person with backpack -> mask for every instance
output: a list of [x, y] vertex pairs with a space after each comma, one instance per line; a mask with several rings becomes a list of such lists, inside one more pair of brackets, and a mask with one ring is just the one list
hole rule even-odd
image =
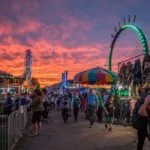
[[43, 104], [43, 94], [40, 89], [35, 89], [33, 92], [32, 96], [31, 94], [32, 102], [32, 128], [33, 132], [31, 136], [36, 136], [40, 135], [42, 127], [41, 116], [42, 118]]
[[79, 111], [81, 103], [81, 100], [78, 95], [75, 95], [75, 97], [73, 97], [73, 109], [74, 117], [74, 121], [77, 122], [78, 116]]
[[107, 102], [106, 102], [105, 106], [106, 110], [105, 109], [106, 115], [106, 122], [105, 127], [107, 130], [107, 127], [109, 131], [112, 131], [112, 126], [111, 126], [113, 122], [113, 115], [115, 107], [114, 102], [113, 96], [111, 95], [110, 95]]
[[69, 113], [70, 108], [71, 110], [71, 101], [68, 96], [69, 95], [65, 94], [60, 104], [60, 106], [62, 109], [62, 115], [64, 123], [68, 123]]
[[98, 100], [96, 94], [94, 94], [92, 89], [90, 89], [89, 93], [86, 98], [87, 105], [86, 108], [87, 106], [86, 110], [87, 108], [88, 117], [90, 124], [90, 128], [92, 128], [92, 126], [94, 123], [95, 119], [95, 115], [98, 105]]
[[133, 112], [132, 122], [132, 126], [136, 129], [137, 129], [138, 141], [137, 146], [137, 150], [143, 150], [144, 145], [146, 137], [147, 138], [150, 140], [150, 90], [149, 88], [145, 88], [147, 89], [144, 89], [140, 95], [141, 95], [141, 98], [137, 100], [137, 102], [135, 106], [135, 108]]

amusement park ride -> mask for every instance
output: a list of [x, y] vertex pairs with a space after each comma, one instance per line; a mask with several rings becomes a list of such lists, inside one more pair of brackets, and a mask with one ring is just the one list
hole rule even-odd
[[137, 35], [139, 38], [143, 48], [143, 54], [144, 56], [148, 56], [149, 54], [149, 50], [147, 40], [144, 33], [140, 27], [136, 25], [134, 25], [134, 24], [136, 20], [136, 14], [133, 19], [134, 20], [131, 20], [131, 16], [129, 15], [127, 22], [126, 21], [125, 17], [123, 20], [123, 24], [122, 25], [119, 21], [119, 26], [118, 30], [117, 28], [114, 28], [115, 32], [115, 34], [111, 34], [112, 38], [113, 38], [110, 48], [110, 50], [108, 62], [108, 69], [111, 70], [112, 70], [112, 56], [115, 45], [116, 42], [122, 32], [126, 30], [130, 29], [135, 32], [137, 33]]
[[[132, 19], [130, 15], [129, 15], [128, 19], [123, 18], [123, 23], [119, 23], [118, 27], [114, 28], [115, 33], [110, 35], [112, 36], [112, 39], [113, 37], [110, 47], [110, 51], [108, 57], [108, 70], [112, 71], [112, 58], [113, 52], [115, 48], [116, 43], [119, 37], [122, 32], [125, 32], [125, 30], [130, 30], [135, 32], [140, 40], [140, 42], [143, 48], [143, 53], [137, 56], [135, 56], [126, 60], [122, 60], [124, 61], [118, 63], [118, 71], [119, 73], [120, 64], [121, 66], [123, 62], [126, 62], [140, 57], [141, 56], [145, 56], [143, 57], [149, 56], [149, 50], [147, 40], [145, 35], [143, 31], [140, 27], [135, 24], [136, 18], [136, 14]], [[150, 60], [148, 61], [150, 62]], [[150, 65], [150, 63], [148, 64]], [[56, 86], [55, 84], [54, 86]], [[150, 67], [149, 68], [150, 70]], [[150, 77], [150, 74], [149, 75]]]
[[30, 84], [31, 82], [32, 68], [32, 54], [31, 50], [27, 49], [29, 50], [26, 50], [25, 62], [24, 71], [24, 79], [26, 79]]
[[10, 91], [14, 92], [18, 92], [20, 93], [22, 89], [25, 89], [26, 87], [31, 85], [31, 81], [32, 69], [32, 54], [31, 50], [27, 49], [25, 55], [25, 60], [24, 71], [23, 76], [17, 77], [14, 76], [8, 73], [1, 71], [0, 74], [0, 93], [3, 93], [12, 92]]
[[[133, 19], [132, 21], [130, 14], [128, 18], [128, 19], [123, 18], [123, 23], [122, 25], [119, 21], [119, 25], [118, 28], [114, 28], [115, 33], [110, 35], [112, 36], [113, 39], [112, 42], [110, 46], [110, 52], [108, 58], [108, 69], [111, 70], [112, 70], [112, 57], [116, 42], [118, 39], [121, 33], [125, 31], [126, 30], [130, 29], [136, 33], [139, 39], [143, 49], [143, 53], [139, 55], [133, 57], [118, 63], [118, 71], [119, 73], [120, 66], [124, 64], [123, 63], [129, 62], [136, 59], [141, 57], [141, 56], [145, 58], [148, 58], [148, 65], [149, 73], [147, 77], [146, 84], [147, 85], [149, 86], [150, 82], [150, 67], [149, 52], [148, 43], [145, 35], [143, 31], [139, 26], [135, 25], [136, 18], [136, 14]], [[129, 89], [133, 88], [133, 78], [132, 81], [130, 84], [131, 85], [126, 85], [127, 88], [125, 88], [129, 90], [123, 90], [126, 92], [123, 92], [123, 96], [130, 96], [132, 95], [130, 90]], [[124, 86], [125, 85], [121, 86], [122, 88], [126, 86]], [[142, 85], [139, 86], [137, 89]], [[135, 89], [135, 86], [134, 87]]]

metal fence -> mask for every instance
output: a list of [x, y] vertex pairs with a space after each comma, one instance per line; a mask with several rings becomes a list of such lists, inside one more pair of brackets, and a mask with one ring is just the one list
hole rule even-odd
[[0, 116], [0, 126], [1, 124], [0, 129], [0, 150], [12, 150], [20, 138], [22, 137], [26, 127], [27, 123], [27, 111], [26, 107], [22, 107], [21, 109], [16, 111], [12, 113], [8, 116]]
[[0, 150], [8, 150], [8, 116], [3, 115], [1, 116], [0, 117]]

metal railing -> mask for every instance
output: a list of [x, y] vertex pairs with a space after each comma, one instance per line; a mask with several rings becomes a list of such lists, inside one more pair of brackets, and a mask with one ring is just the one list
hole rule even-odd
[[26, 107], [21, 107], [20, 109], [12, 113], [8, 116], [0, 116], [1, 125], [0, 128], [0, 150], [12, 150], [20, 138], [23, 137], [23, 132], [24, 134], [27, 123], [27, 111]]
[[3, 115], [1, 116], [0, 117], [0, 150], [7, 150], [8, 148], [8, 116], [4, 115]]

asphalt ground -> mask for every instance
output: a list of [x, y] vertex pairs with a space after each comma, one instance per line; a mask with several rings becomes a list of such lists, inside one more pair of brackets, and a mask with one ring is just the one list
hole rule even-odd
[[[20, 150], [136, 150], [136, 131], [131, 128], [133, 127], [125, 127], [117, 125], [113, 125], [112, 133], [106, 130], [105, 131], [104, 124], [97, 123], [92, 127], [94, 128], [89, 128], [89, 122], [85, 119], [84, 114], [80, 111], [78, 123], [74, 122], [73, 117], [70, 117], [69, 120], [68, 124], [64, 124], [61, 117], [61, 113], [59, 112], [53, 111], [50, 115], [48, 122], [43, 124], [43, 127], [42, 132], [40, 136], [33, 137], [29, 137], [30, 133], [29, 131], [26, 138], [26, 140], [21, 148], [17, 148]], [[146, 142], [144, 150], [150, 150], [150, 144], [147, 140]]]

